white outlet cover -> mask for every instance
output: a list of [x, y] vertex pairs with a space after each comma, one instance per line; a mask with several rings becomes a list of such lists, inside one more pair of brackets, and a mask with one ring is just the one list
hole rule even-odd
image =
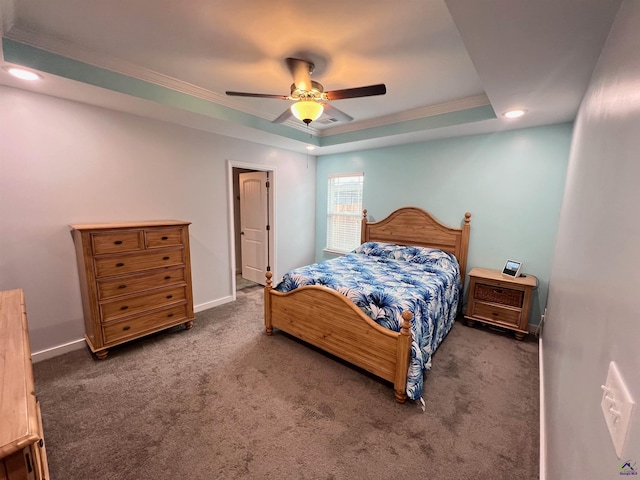
[[618, 458], [621, 458], [628, 429], [634, 405], [634, 402], [627, 388], [616, 364], [612, 361], [610, 363], [606, 381], [603, 387], [603, 394], [601, 406], [606, 423]]

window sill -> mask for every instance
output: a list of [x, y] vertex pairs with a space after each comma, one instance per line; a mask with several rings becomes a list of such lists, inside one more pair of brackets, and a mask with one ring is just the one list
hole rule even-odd
[[344, 255], [349, 253], [352, 251], [344, 251], [333, 249], [325, 248], [324, 247], [323, 252], [328, 253], [334, 255]]

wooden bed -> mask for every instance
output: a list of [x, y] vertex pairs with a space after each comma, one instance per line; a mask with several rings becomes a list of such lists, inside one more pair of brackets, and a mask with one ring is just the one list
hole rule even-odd
[[[393, 382], [396, 401], [403, 404], [406, 400], [406, 386], [411, 347], [411, 313], [406, 311], [402, 314], [403, 322], [400, 332], [391, 331], [377, 324], [345, 296], [327, 287], [314, 285], [301, 287], [287, 293], [278, 292], [272, 288], [272, 273], [267, 271], [264, 295], [264, 317], [267, 335], [272, 335], [274, 327], [294, 336], [388, 381]], [[416, 207], [405, 207], [397, 210], [381, 221], [371, 223], [367, 219], [367, 210], [363, 212], [361, 242], [374, 241], [437, 248], [455, 255], [459, 262], [462, 282], [465, 277], [471, 214], [467, 212], [461, 228], [453, 228], [443, 225], [427, 212]]]

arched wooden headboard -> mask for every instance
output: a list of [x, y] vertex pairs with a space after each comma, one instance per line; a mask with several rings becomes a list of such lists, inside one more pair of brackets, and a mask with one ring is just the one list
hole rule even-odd
[[363, 211], [361, 234], [361, 243], [372, 241], [437, 248], [455, 255], [459, 263], [463, 287], [466, 277], [466, 268], [470, 231], [470, 223], [471, 213], [466, 212], [462, 228], [454, 228], [446, 226], [434, 218], [431, 214], [424, 210], [416, 207], [404, 207], [394, 211], [382, 220], [375, 222], [369, 222], [367, 218], [367, 209]]

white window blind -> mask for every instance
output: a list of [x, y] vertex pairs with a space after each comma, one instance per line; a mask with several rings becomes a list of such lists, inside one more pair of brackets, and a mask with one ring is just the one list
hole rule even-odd
[[363, 184], [364, 178], [363, 173], [331, 175], [328, 180], [327, 239], [327, 250], [339, 252], [348, 252], [360, 245], [360, 237], [362, 213]]

